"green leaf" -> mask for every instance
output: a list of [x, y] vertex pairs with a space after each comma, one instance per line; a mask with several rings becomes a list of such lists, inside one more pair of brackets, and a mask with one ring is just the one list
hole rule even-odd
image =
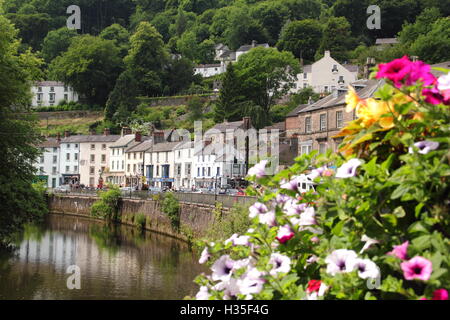
[[381, 217], [387, 222], [394, 227], [397, 226], [397, 217], [393, 214], [382, 214]]
[[422, 233], [429, 234], [429, 232], [426, 227], [425, 227], [421, 221], [418, 221], [414, 223], [408, 228], [408, 232], [409, 234]]
[[410, 186], [402, 184], [395, 189], [391, 196], [391, 199], [397, 199], [401, 197], [405, 194], [410, 190]]
[[412, 240], [412, 244], [417, 250], [418, 252], [423, 251], [428, 248], [429, 248], [430, 244], [431, 236], [429, 235], [423, 235]]
[[346, 221], [344, 220], [342, 220], [333, 227], [332, 232], [334, 235], [339, 236], [341, 235], [343, 227]]
[[402, 209], [404, 208], [400, 206], [395, 209], [394, 209], [393, 213], [397, 218], [401, 218], [405, 217], [406, 213], [404, 209]]

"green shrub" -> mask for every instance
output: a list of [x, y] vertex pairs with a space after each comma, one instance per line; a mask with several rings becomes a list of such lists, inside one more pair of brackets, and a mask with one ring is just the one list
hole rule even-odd
[[164, 194], [164, 198], [162, 202], [162, 206], [161, 208], [163, 212], [167, 214], [171, 222], [172, 227], [176, 230], [179, 230], [180, 224], [180, 207], [179, 202], [171, 192]]
[[121, 197], [121, 193], [118, 187], [110, 185], [108, 191], [100, 191], [99, 193], [100, 199], [93, 204], [91, 208], [91, 215], [94, 217], [101, 218], [107, 220], [115, 221], [119, 220], [119, 201]]
[[137, 213], [135, 217], [134, 224], [138, 227], [142, 229], [144, 229], [146, 224], [146, 215], [142, 213]]

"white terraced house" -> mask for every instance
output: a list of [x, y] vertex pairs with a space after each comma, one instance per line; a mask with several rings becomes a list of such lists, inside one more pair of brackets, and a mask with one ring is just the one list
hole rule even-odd
[[35, 82], [31, 89], [33, 94], [32, 101], [32, 107], [45, 106], [51, 106], [58, 105], [60, 101], [73, 102], [71, 101], [77, 102], [79, 98], [77, 93], [73, 89], [73, 88], [67, 85], [62, 82], [54, 81], [43, 81], [39, 82]]
[[77, 136], [69, 136], [69, 132], [65, 132], [65, 137], [61, 140], [60, 149], [60, 155], [59, 170], [61, 174], [61, 183], [65, 185], [68, 184], [75, 184], [80, 181], [79, 167], [80, 151], [80, 147]]
[[194, 149], [192, 141], [188, 141], [184, 143], [181, 143], [174, 148], [174, 156], [175, 160], [174, 177], [175, 181], [174, 182], [176, 190], [182, 188], [185, 189], [191, 189], [195, 184], [193, 180], [194, 174]]
[[37, 160], [34, 164], [34, 166], [37, 170], [36, 175], [39, 181], [45, 181], [47, 188], [54, 188], [60, 186], [60, 174], [59, 170], [60, 152], [60, 138], [48, 138], [37, 146], [41, 148], [42, 154]]

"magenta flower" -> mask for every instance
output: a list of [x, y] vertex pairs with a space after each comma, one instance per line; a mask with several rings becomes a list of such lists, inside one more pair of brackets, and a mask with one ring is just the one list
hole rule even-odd
[[417, 279], [425, 281], [429, 280], [432, 272], [432, 265], [431, 261], [420, 256], [415, 257], [402, 263], [401, 264], [401, 269], [403, 270], [404, 276], [406, 280], [410, 280]]
[[393, 255], [402, 260], [404, 260], [408, 259], [407, 252], [408, 247], [409, 245], [409, 241], [407, 241], [403, 243], [404, 244], [394, 246], [393, 250], [389, 252], [388, 251], [388, 255]]
[[406, 85], [412, 85], [419, 81], [421, 81], [422, 82], [424, 86], [428, 86], [435, 85], [437, 81], [436, 77], [431, 73], [431, 69], [430, 65], [424, 63], [424, 62], [421, 61], [411, 62], [411, 71], [406, 80]]
[[434, 291], [432, 300], [448, 300], [448, 291], [445, 289], [439, 289]]
[[287, 225], [280, 227], [278, 232], [276, 238], [279, 242], [283, 244], [287, 242], [289, 240], [294, 237], [294, 233], [289, 226], [290, 225]]
[[422, 94], [425, 98], [425, 102], [435, 105], [437, 105], [443, 103], [444, 103], [444, 98], [441, 94], [437, 88], [433, 88], [429, 89], [423, 89]]
[[392, 81], [397, 87], [401, 87], [401, 82], [406, 78], [411, 71], [412, 63], [406, 55], [400, 59], [396, 59], [388, 63], [384, 64], [379, 64], [379, 70], [376, 76], [377, 79], [386, 78]]

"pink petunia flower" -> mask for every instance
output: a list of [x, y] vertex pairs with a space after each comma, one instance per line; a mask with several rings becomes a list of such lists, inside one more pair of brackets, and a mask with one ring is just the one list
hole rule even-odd
[[442, 104], [440, 103], [444, 103], [444, 98], [441, 94], [437, 88], [432, 88], [430, 89], [424, 89], [422, 90], [422, 94], [425, 98], [425, 102], [435, 105]]
[[410, 280], [417, 279], [425, 281], [429, 280], [432, 272], [432, 265], [431, 261], [420, 256], [415, 257], [402, 263], [401, 264], [401, 269], [403, 270], [404, 276], [406, 280]]
[[411, 71], [412, 63], [406, 55], [400, 59], [396, 59], [388, 63], [384, 64], [379, 64], [379, 70], [376, 76], [377, 79], [386, 78], [392, 81], [398, 87], [400, 87], [402, 82], [408, 75]]
[[419, 61], [414, 61], [416, 62], [412, 62], [410, 67], [411, 71], [407, 78], [405, 82], [406, 85], [412, 85], [417, 82], [420, 81], [422, 82], [424, 86], [429, 86], [433, 85], [437, 83], [437, 80], [435, 76], [431, 73], [431, 69], [430, 65], [423, 63], [425, 62]]
[[408, 259], [407, 252], [408, 247], [409, 245], [409, 241], [407, 241], [403, 243], [404, 244], [394, 246], [393, 250], [389, 252], [388, 251], [388, 255], [393, 255], [400, 259], [404, 260]]
[[438, 289], [434, 291], [432, 300], [448, 300], [448, 291], [445, 289]]
[[283, 244], [287, 242], [289, 240], [294, 237], [295, 234], [294, 233], [289, 226], [290, 225], [286, 225], [280, 227], [278, 232], [276, 238], [279, 242]]

